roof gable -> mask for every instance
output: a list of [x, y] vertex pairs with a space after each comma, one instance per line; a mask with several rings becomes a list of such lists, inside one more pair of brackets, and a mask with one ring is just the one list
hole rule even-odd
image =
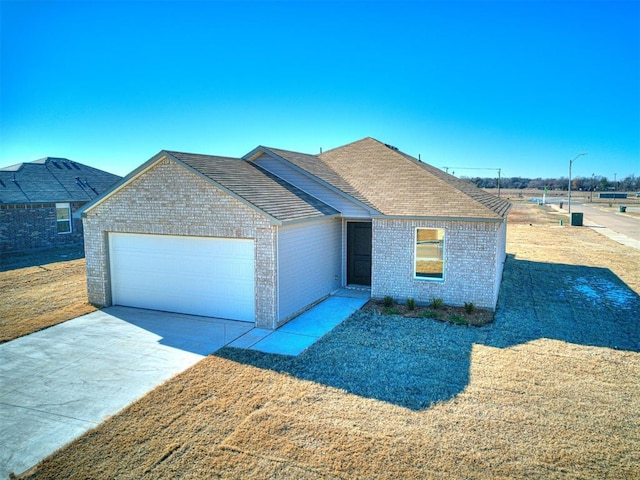
[[46, 157], [35, 161], [17, 164], [0, 169], [0, 203], [9, 204], [68, 202], [88, 202], [95, 198], [105, 191], [122, 177], [64, 158]]
[[274, 224], [279, 224], [337, 215], [338, 211], [257, 166], [238, 158], [205, 155], [163, 150], [128, 175], [107, 192], [84, 207], [81, 212], [84, 215], [98, 205], [148, 171], [161, 161], [167, 159], [199, 176], [267, 218]]
[[494, 196], [470, 184], [384, 144], [372, 138], [367, 138], [320, 154], [318, 158], [327, 165], [371, 203], [375, 208], [385, 215], [394, 216], [443, 217], [460, 218], [499, 219], [505, 216], [510, 206], [509, 202]]

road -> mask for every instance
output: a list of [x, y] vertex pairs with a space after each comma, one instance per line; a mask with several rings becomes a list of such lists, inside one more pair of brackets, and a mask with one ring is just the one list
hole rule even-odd
[[[640, 241], [640, 218], [608, 209], [596, 207], [588, 204], [574, 203], [572, 200], [572, 212], [582, 212], [585, 219], [595, 224], [600, 225], [614, 231], [622, 234], [636, 241]], [[627, 207], [627, 213], [632, 209], [637, 211], [640, 207]]]

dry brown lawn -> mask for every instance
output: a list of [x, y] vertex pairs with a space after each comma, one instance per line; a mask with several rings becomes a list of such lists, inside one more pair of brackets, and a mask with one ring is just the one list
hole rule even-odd
[[[631, 247], [625, 246], [604, 237], [591, 228], [581, 227], [568, 227], [569, 217], [567, 213], [554, 211], [549, 207], [540, 207], [531, 203], [516, 203], [508, 216], [507, 251], [521, 259], [560, 264], [579, 265], [608, 268], [638, 294], [640, 294], [640, 251]], [[563, 219], [564, 226], [559, 225], [559, 219]]]
[[52, 258], [51, 257], [36, 258], [35, 266], [0, 271], [0, 343], [5, 342], [68, 320], [96, 309], [87, 302], [86, 290], [85, 259], [50, 262]]
[[[277, 368], [261, 368], [218, 356], [210, 356], [43, 461], [24, 478], [88, 479], [92, 478], [153, 479], [176, 478], [320, 479], [525, 478], [640, 478], [640, 353], [542, 337], [502, 349], [474, 342], [462, 363], [469, 365], [464, 388], [452, 397], [422, 409], [410, 409], [393, 402], [380, 400], [279, 372]], [[607, 268], [639, 293], [640, 251], [619, 245], [587, 228], [558, 227], [557, 216], [536, 205], [522, 204], [515, 207], [509, 218], [508, 250], [518, 258], [539, 262], [553, 262]], [[481, 335], [484, 328], [450, 326], [436, 322], [449, 333]], [[375, 360], [382, 351], [371, 346], [362, 364]], [[310, 366], [317, 369], [330, 368], [330, 351], [323, 361]], [[445, 378], [455, 373], [439, 370], [422, 374]], [[350, 340], [338, 341], [340, 348], [349, 349]], [[382, 377], [377, 387], [384, 392], [386, 383]]]

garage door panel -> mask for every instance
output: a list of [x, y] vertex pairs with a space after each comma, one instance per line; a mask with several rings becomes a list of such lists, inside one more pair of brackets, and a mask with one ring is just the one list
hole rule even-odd
[[253, 240], [111, 233], [109, 242], [111, 269], [112, 300], [114, 304], [249, 321], [254, 321], [254, 245]]

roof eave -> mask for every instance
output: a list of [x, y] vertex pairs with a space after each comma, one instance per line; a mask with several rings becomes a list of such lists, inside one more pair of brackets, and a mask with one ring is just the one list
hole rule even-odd
[[301, 224], [305, 223], [309, 223], [321, 220], [333, 219], [338, 218], [342, 218], [342, 213], [337, 213], [335, 214], [327, 214], [319, 216], [308, 217], [302, 218], [297, 219], [285, 220], [281, 222], [281, 226], [288, 226]]
[[481, 223], [502, 223], [506, 221], [506, 217], [468, 217], [462, 216], [458, 217], [452, 216], [429, 216], [407, 215], [389, 215], [379, 214], [371, 217], [377, 219], [399, 220], [420, 221], [455, 221]]

